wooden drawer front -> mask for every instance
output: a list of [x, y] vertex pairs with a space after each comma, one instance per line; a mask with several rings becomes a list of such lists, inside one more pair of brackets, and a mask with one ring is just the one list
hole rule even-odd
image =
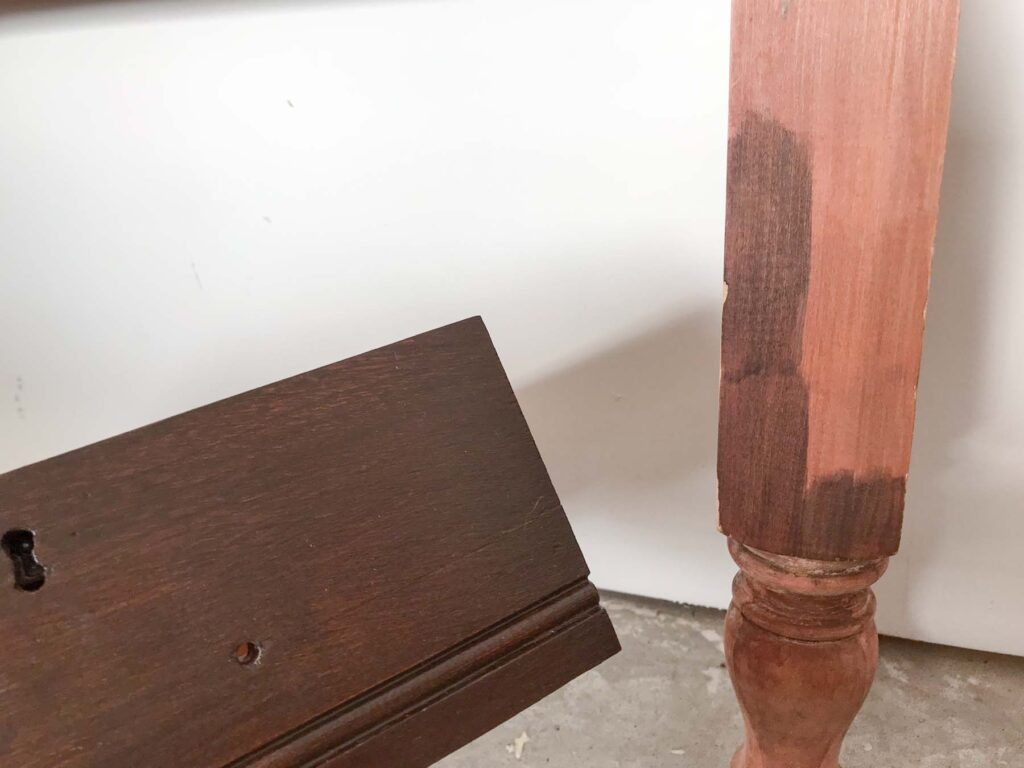
[[[34, 555], [46, 570], [45, 584], [33, 592], [14, 589], [14, 564], [5, 562], [0, 593], [0, 711], [0, 765], [33, 768], [96, 766], [186, 767], [356, 765], [426, 765], [615, 651], [618, 644], [587, 580], [588, 571], [482, 321], [468, 320], [219, 402], [0, 477], [0, 524], [33, 533]], [[514, 686], [501, 696], [487, 685], [487, 676], [504, 667], [537, 662], [538, 655], [561, 659], [553, 670], [534, 672], [532, 696]], [[431, 738], [430, 708], [456, 710], [479, 696], [477, 722]], [[412, 753], [398, 759], [384, 737], [398, 726]]]

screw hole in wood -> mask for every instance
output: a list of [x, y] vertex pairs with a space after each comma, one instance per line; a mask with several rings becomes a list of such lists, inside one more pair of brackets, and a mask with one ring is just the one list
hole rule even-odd
[[233, 654], [236, 661], [243, 666], [248, 666], [259, 662], [262, 655], [262, 649], [260, 645], [251, 641], [247, 641], [240, 644], [236, 647]]
[[45, 568], [37, 559], [34, 552], [35, 544], [35, 536], [33, 532], [25, 529], [11, 529], [6, 532], [0, 540], [0, 547], [12, 561], [14, 570], [15, 588], [22, 591], [31, 592], [39, 590], [45, 584]]

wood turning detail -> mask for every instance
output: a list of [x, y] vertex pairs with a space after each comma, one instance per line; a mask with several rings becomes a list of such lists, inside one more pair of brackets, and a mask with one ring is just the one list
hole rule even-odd
[[733, 759], [733, 768], [837, 768], [842, 739], [869, 691], [877, 665], [878, 644], [871, 588], [899, 547], [931, 260], [947, 131], [959, 7], [957, 0], [880, 0], [849, 2], [733, 0], [733, 14], [719, 445], [719, 523], [740, 570], [726, 624], [726, 657], [746, 726], [746, 741]]
[[749, 737], [733, 761], [734, 768], [817, 768], [837, 765], [843, 737], [866, 697], [872, 683], [878, 659], [878, 639], [874, 621], [875, 599], [870, 587], [884, 572], [889, 559], [824, 562], [766, 554], [729, 540], [730, 552], [741, 569], [733, 584], [733, 601], [726, 618], [726, 657]]

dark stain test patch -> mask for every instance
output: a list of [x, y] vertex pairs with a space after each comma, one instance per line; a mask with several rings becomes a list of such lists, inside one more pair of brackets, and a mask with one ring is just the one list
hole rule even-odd
[[730, 142], [727, 187], [726, 258], [725, 279], [730, 288], [723, 312], [723, 329], [729, 342], [722, 351], [723, 375], [733, 382], [764, 375], [797, 376], [800, 362], [804, 303], [807, 294], [811, 243], [811, 175], [809, 154], [806, 147], [777, 122], [749, 115], [735, 138]]
[[878, 473], [866, 479], [855, 479], [851, 472], [843, 472], [815, 481], [806, 495], [802, 517], [804, 537], [808, 542], [820, 542], [833, 545], [821, 547], [815, 557], [823, 560], [837, 555], [847, 559], [871, 559], [882, 555], [895, 553], [899, 545], [903, 513], [906, 481], [904, 477], [893, 477]]
[[718, 461], [720, 521], [723, 532], [748, 545], [776, 553], [817, 559], [868, 558], [895, 552], [902, 516], [904, 478], [881, 477], [855, 481], [851, 473], [816, 483], [805, 496], [808, 436], [808, 388], [799, 370], [811, 259], [812, 173], [810, 151], [804, 140], [771, 118], [749, 112], [729, 145], [727, 189], [725, 278], [728, 289], [723, 309], [722, 371]]
[[806, 468], [808, 391], [799, 371], [804, 308], [810, 267], [812, 178], [809, 150], [796, 136], [774, 120], [750, 113], [729, 145], [727, 192], [725, 279], [729, 289], [723, 309], [722, 375], [719, 444], [719, 492], [722, 530], [748, 544], [776, 552], [780, 547], [759, 535], [765, 528], [786, 550], [799, 546], [802, 499]]

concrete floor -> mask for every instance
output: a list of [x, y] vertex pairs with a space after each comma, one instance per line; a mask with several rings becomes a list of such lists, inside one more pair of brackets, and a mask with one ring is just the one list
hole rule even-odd
[[[624, 652], [438, 764], [442, 768], [489, 768], [495, 765], [527, 768], [725, 768], [741, 737], [741, 721], [722, 659], [722, 612], [606, 593], [604, 601], [622, 641]], [[1024, 659], [883, 638], [877, 680], [864, 709], [846, 739], [843, 768], [1024, 768]]]

